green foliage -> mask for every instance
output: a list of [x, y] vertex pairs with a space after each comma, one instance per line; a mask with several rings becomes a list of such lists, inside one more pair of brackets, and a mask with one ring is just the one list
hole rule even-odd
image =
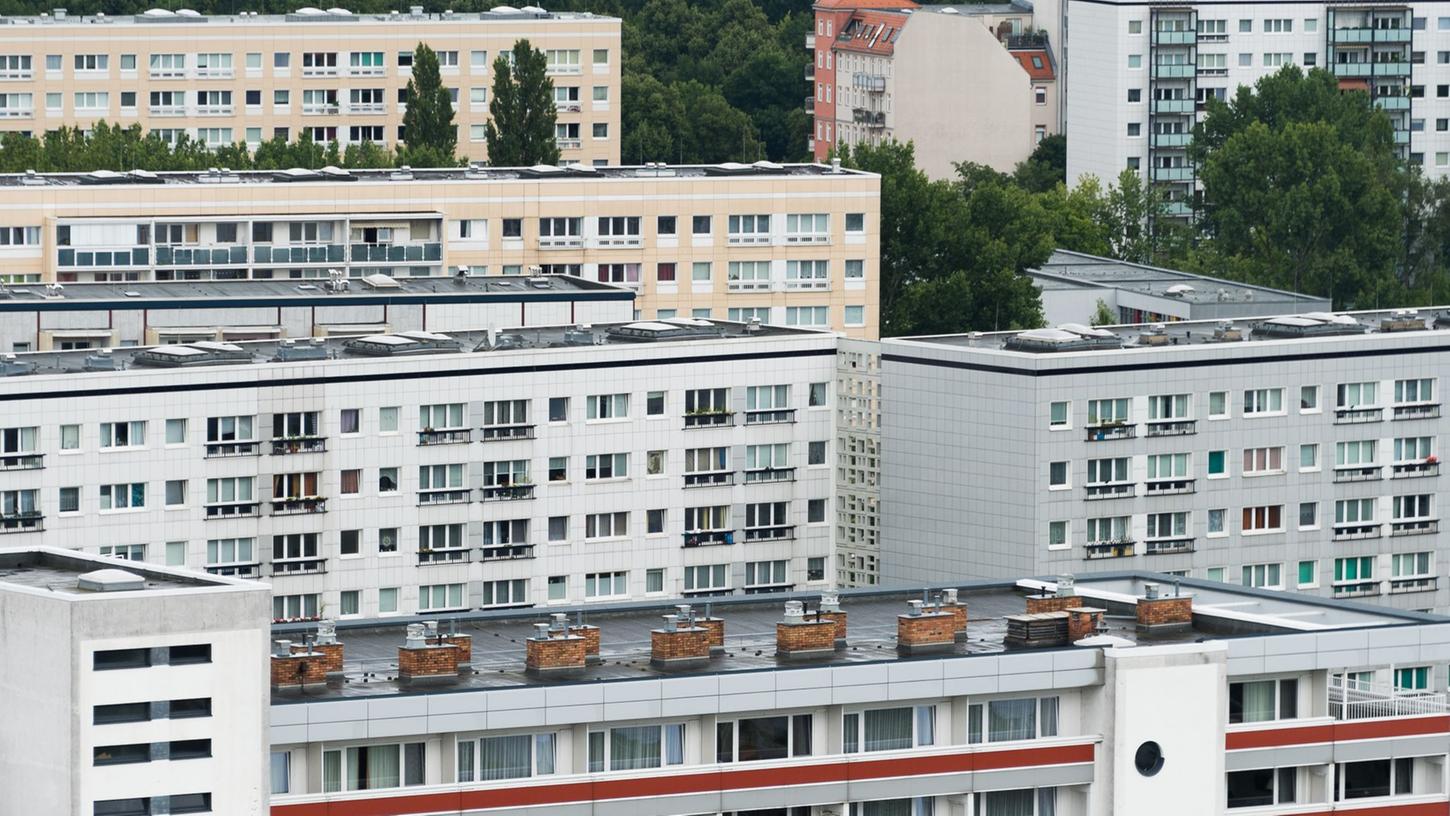
[[1090, 322], [1092, 326], [1112, 325], [1118, 323], [1118, 318], [1111, 310], [1103, 299], [1099, 298], [1096, 302], [1095, 310]]
[[624, 77], [622, 91], [624, 136], [621, 147], [623, 162], [636, 164], [648, 161], [663, 161], [677, 163], [711, 163], [732, 160], [755, 161], [765, 157], [751, 118], [729, 104], [719, 90], [694, 80], [668, 85], [653, 77], [633, 75]]
[[494, 76], [490, 106], [490, 119], [486, 125], [486, 138], [490, 163], [496, 166], [526, 167], [541, 164], [557, 164], [560, 156], [555, 134], [556, 108], [553, 96], [554, 84], [547, 74], [547, 58], [543, 52], [532, 47], [528, 40], [518, 40], [507, 59], [502, 53], [493, 64]]
[[451, 157], [447, 164], [452, 164], [457, 146], [457, 134], [449, 90], [442, 85], [437, 54], [428, 46], [420, 42], [415, 48], [411, 73], [406, 94], [408, 102], [403, 121], [404, 133], [408, 150], [420, 150], [430, 158], [439, 155]]
[[1013, 177], [1016, 182], [1030, 192], [1045, 192], [1066, 181], [1066, 137], [1062, 134], [1055, 134], [1043, 138], [1037, 145], [1029, 158], [1019, 163], [1014, 170]]

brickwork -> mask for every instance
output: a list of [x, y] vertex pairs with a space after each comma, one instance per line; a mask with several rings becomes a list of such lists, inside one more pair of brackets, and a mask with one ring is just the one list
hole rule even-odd
[[681, 660], [708, 659], [710, 651], [710, 633], [708, 629], [699, 626], [692, 628], [668, 630], [660, 629], [651, 631], [651, 660], [665, 662]]
[[959, 640], [963, 637], [967, 631], [968, 625], [968, 610], [966, 604], [958, 603], [954, 604], [942, 604], [941, 611], [952, 615], [955, 619], [955, 628], [954, 630]]
[[400, 647], [398, 651], [399, 674], [401, 678], [428, 677], [438, 677], [458, 674], [458, 649], [451, 645], [427, 646], [420, 648], [412, 648]]
[[898, 615], [898, 642], [900, 646], [917, 647], [942, 644], [950, 644], [955, 642], [956, 616], [943, 612], [932, 612], [919, 615]]
[[1105, 610], [1095, 608], [1083, 607], [1077, 607], [1066, 610], [1068, 617], [1068, 642], [1074, 642], [1094, 635]]
[[450, 635], [441, 635], [437, 640], [438, 645], [454, 645], [458, 651], [458, 663], [462, 665], [471, 663], [472, 643], [472, 636], [464, 634], [454, 634]]
[[526, 641], [526, 670], [535, 673], [546, 673], [582, 669], [586, 666], [587, 639], [579, 636], [570, 635], [563, 637], [552, 637], [548, 639], [532, 638]]
[[829, 620], [822, 620], [799, 623], [777, 623], [777, 652], [788, 655], [795, 652], [812, 652], [817, 651], [834, 652], [835, 632], [835, 623]]
[[1192, 623], [1192, 599], [1188, 596], [1174, 596], [1151, 599], [1138, 597], [1136, 607], [1138, 625], [1147, 627], [1169, 625], [1186, 625]]
[[712, 650], [720, 650], [724, 649], [725, 627], [725, 622], [723, 618], [711, 617], [709, 618], [700, 618], [696, 620], [696, 626], [705, 628], [709, 634], [709, 645]]
[[581, 624], [569, 626], [567, 631], [571, 635], [582, 637], [585, 642], [585, 656], [596, 658], [600, 655], [600, 627], [591, 625]]
[[843, 610], [821, 612], [821, 617], [833, 621], [835, 625], [835, 640], [844, 644], [847, 636], [847, 613]]
[[[312, 644], [311, 652], [324, 656], [325, 672], [329, 674], [342, 674], [343, 668], [344, 646], [340, 643], [332, 644]], [[306, 653], [308, 647], [294, 643], [290, 648], [293, 655]]]
[[300, 653], [295, 650], [300, 647], [293, 647], [295, 652], [287, 656], [275, 656], [271, 657], [270, 677], [272, 687], [280, 687], [304, 685], [321, 685], [326, 683], [327, 675], [327, 661], [325, 655], [318, 653]]
[[1038, 596], [1026, 596], [1026, 614], [1034, 614], [1063, 611], [1082, 606], [1082, 599], [1078, 596], [1036, 595]]

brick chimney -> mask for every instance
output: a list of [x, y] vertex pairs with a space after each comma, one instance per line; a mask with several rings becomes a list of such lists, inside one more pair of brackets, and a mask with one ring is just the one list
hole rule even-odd
[[1160, 586], [1155, 583], [1144, 583], [1145, 595], [1136, 599], [1137, 626], [1139, 631], [1147, 633], [1181, 630], [1192, 627], [1192, 596], [1179, 594], [1175, 586], [1175, 594], [1168, 596], [1160, 595]]
[[1087, 607], [1075, 607], [1064, 611], [1068, 614], [1067, 638], [1069, 643], [1075, 643], [1081, 639], [1095, 635], [1105, 612], [1103, 609]]
[[336, 623], [328, 618], [318, 622], [316, 630], [316, 641], [310, 644], [290, 644], [290, 654], [321, 654], [325, 658], [324, 669], [328, 681], [340, 681], [343, 674], [344, 646], [336, 639]]
[[806, 619], [803, 602], [789, 600], [785, 605], [785, 615], [783, 620], [777, 624], [777, 656], [789, 660], [799, 660], [835, 655], [835, 622], [818, 616], [810, 620]]
[[276, 648], [270, 660], [270, 682], [273, 689], [317, 687], [326, 685], [328, 677], [328, 657], [323, 653], [310, 650], [305, 646], [294, 645], [290, 640], [279, 640], [275, 642]]
[[697, 624], [688, 605], [681, 605], [682, 614], [664, 615], [664, 627], [651, 631], [651, 665], [658, 669], [684, 669], [701, 667], [708, 664], [711, 654], [710, 630]]
[[601, 663], [600, 648], [600, 630], [598, 626], [578, 623], [568, 626], [568, 633], [584, 638], [585, 644], [585, 658], [587, 664], [592, 665]]
[[[436, 622], [428, 622], [434, 624], [431, 628], [423, 624], [408, 624], [405, 644], [398, 649], [399, 680], [406, 683], [456, 681], [459, 669], [459, 648], [451, 643], [437, 643]], [[430, 628], [434, 631], [430, 638]]]
[[[565, 623], [565, 616], [561, 613], [553, 615], [553, 623], [535, 623], [536, 633], [526, 641], [526, 673], [532, 677], [547, 678], [571, 677], [582, 673], [587, 664], [588, 639], [581, 635], [573, 633]], [[593, 627], [595, 634], [597, 643], [597, 627]]]
[[834, 646], [837, 650], [845, 648], [847, 643], [847, 613], [840, 608], [839, 595], [835, 590], [828, 590], [822, 592], [819, 604], [819, 616], [833, 621], [835, 625]]
[[1075, 581], [1072, 575], [1063, 575], [1058, 578], [1055, 592], [1049, 594], [1029, 595], [1026, 599], [1026, 614], [1064, 611], [1070, 608], [1082, 606], [1081, 601], [1075, 590]]
[[694, 616], [691, 608], [687, 605], [682, 604], [677, 606], [677, 614], [682, 618], [693, 618], [694, 625], [704, 628], [709, 632], [710, 653], [712, 657], [722, 656], [724, 652], [725, 623], [724, 619], [709, 615], [709, 604], [706, 605], [706, 614], [702, 616]]
[[954, 633], [956, 642], [963, 642], [967, 641], [968, 617], [967, 605], [958, 601], [958, 590], [954, 588], [942, 589], [938, 604], [941, 610], [952, 614], [955, 619], [955, 628]]
[[898, 616], [898, 651], [905, 655], [923, 654], [951, 650], [955, 644], [956, 616], [935, 607], [925, 607], [921, 600], [908, 601], [910, 612]]

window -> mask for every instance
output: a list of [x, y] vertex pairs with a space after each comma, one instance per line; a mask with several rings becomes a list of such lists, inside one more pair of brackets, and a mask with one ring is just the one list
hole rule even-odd
[[1226, 452], [1219, 450], [1217, 451], [1209, 451], [1207, 459], [1207, 471], [1209, 478], [1222, 478], [1228, 476], [1227, 467]]
[[1270, 563], [1272, 564], [1247, 564], [1242, 567], [1242, 585], [1257, 588], [1279, 589], [1283, 588], [1281, 572], [1282, 564]]
[[1069, 547], [1069, 521], [1050, 521], [1048, 531], [1048, 548], [1053, 550], [1060, 549], [1065, 549]]
[[1087, 518], [1087, 542], [1092, 543], [1120, 542], [1129, 540], [1131, 529], [1131, 517], [1127, 516]]
[[[627, 596], [627, 572], [622, 571], [614, 572], [590, 573], [585, 575], [585, 599], [596, 599]], [[551, 588], [554, 583], [551, 578]]]
[[1293, 767], [1267, 768], [1230, 772], [1226, 776], [1228, 808], [1269, 806], [1278, 803], [1293, 803], [1297, 801], [1297, 769]]
[[1423, 378], [1421, 379], [1397, 380], [1394, 384], [1394, 400], [1396, 404], [1421, 403], [1430, 403], [1434, 401], [1434, 378]]
[[1298, 570], [1297, 585], [1300, 588], [1310, 588], [1318, 586], [1317, 573], [1317, 562], [1312, 560], [1298, 561], [1297, 572]]
[[1434, 552], [1424, 552], [1404, 553], [1392, 555], [1392, 565], [1391, 577], [1392, 581], [1400, 581], [1427, 578], [1434, 576], [1433, 561]]
[[1394, 439], [1394, 459], [1396, 463], [1417, 462], [1423, 462], [1433, 454], [1433, 437], [1408, 437]]
[[1131, 122], [1127, 124], [1127, 130], [1126, 135], [1129, 137], [1137, 137], [1141, 135], [1141, 123]]
[[1317, 470], [1319, 466], [1318, 461], [1318, 444], [1312, 443], [1307, 444], [1301, 444], [1299, 447], [1299, 469], [1302, 471], [1310, 471]]
[[598, 539], [624, 537], [629, 534], [628, 527], [629, 514], [626, 510], [621, 512], [586, 514], [585, 519], [585, 539]]
[[99, 548], [99, 555], [116, 558], [122, 560], [145, 561], [145, 545], [140, 543], [135, 545], [104, 545]]
[[1244, 391], [1243, 410], [1245, 416], [1262, 415], [1279, 413], [1283, 411], [1282, 399], [1283, 395], [1283, 388], [1271, 388], [1269, 389], [1253, 389]]
[[100, 502], [99, 506], [101, 510], [112, 510], [144, 508], [146, 495], [146, 483], [124, 483], [120, 484], [100, 485], [99, 490]]
[[[615, 419], [628, 417], [629, 394], [611, 394], [609, 395], [592, 395], [587, 398], [586, 406], [587, 410], [586, 417], [590, 420]], [[555, 421], [553, 417], [553, 402], [551, 399], [551, 421]]]
[[605, 66], [609, 64], [609, 53], [607, 49], [593, 49], [592, 57], [592, 61], [595, 66]]
[[1246, 507], [1242, 509], [1242, 530], [1245, 534], [1264, 532], [1282, 532], [1282, 505], [1266, 506]]
[[1209, 406], [1209, 419], [1223, 419], [1228, 418], [1229, 414], [1227, 398], [1227, 392], [1210, 392], [1208, 396]]
[[451, 584], [423, 585], [419, 587], [419, 603], [418, 608], [420, 612], [444, 610], [454, 610], [466, 608], [465, 599], [465, 591], [466, 585], [461, 583]]
[[1375, 557], [1371, 556], [1362, 556], [1358, 557], [1336, 558], [1334, 568], [1334, 580], [1336, 584], [1349, 584], [1361, 582], [1373, 582]]
[[100, 445], [102, 449], [111, 448], [142, 447], [145, 443], [146, 421], [132, 421], [117, 423], [102, 423], [100, 427]]
[[184, 506], [186, 502], [186, 480], [167, 480], [164, 486], [166, 507], [175, 507]]
[[685, 592], [712, 591], [729, 589], [728, 574], [729, 565], [725, 564], [707, 565], [685, 566], [684, 571], [684, 588]]
[[676, 236], [677, 224], [676, 216], [661, 215], [657, 217], [657, 234], [661, 236]]
[[379, 588], [378, 594], [379, 614], [392, 614], [398, 612], [398, 588], [394, 587]]
[[1141, 69], [1142, 65], [1142, 54], [1129, 54], [1127, 57], [1127, 67], [1130, 69]]
[[1229, 683], [1229, 720], [1230, 724], [1261, 722], [1297, 718], [1298, 698], [1298, 680], [1294, 678]]
[[[227, 538], [208, 540], [207, 545], [207, 567], [212, 568], [222, 566], [253, 565], [257, 563], [255, 552], [255, 540], [251, 538]], [[226, 575], [226, 571], [217, 570]]]
[[1090, 426], [1122, 424], [1128, 422], [1130, 400], [1125, 398], [1111, 399], [1090, 400], [1088, 404], [1088, 425]]
[[1301, 530], [1306, 529], [1316, 529], [1318, 524], [1317, 515], [1317, 502], [1301, 502], [1299, 505], [1299, 520], [1298, 525]]
[[1251, 476], [1284, 473], [1282, 458], [1283, 447], [1246, 448], [1243, 452], [1243, 475]]
[[1429, 676], [1430, 668], [1426, 666], [1415, 667], [1395, 668], [1394, 684], [1397, 691], [1424, 691], [1429, 689]]
[[1364, 382], [1362, 383], [1345, 383], [1337, 385], [1336, 394], [1336, 407], [1340, 409], [1354, 409], [1367, 406], [1377, 406], [1377, 382]]
[[710, 215], [696, 215], [692, 217], [692, 235], [699, 236], [709, 236], [711, 232], [712, 223]]
[[629, 453], [618, 453], [616, 454], [598, 454], [586, 456], [586, 467], [585, 480], [593, 480], [623, 478], [628, 476]]
[[809, 499], [807, 505], [807, 522], [813, 524], [826, 522], [826, 499]]
[[1066, 489], [1070, 487], [1070, 462], [1067, 461], [1049, 462], [1049, 489]]

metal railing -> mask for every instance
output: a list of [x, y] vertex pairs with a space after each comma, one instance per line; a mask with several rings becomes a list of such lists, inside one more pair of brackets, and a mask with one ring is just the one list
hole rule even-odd
[[1360, 682], [1342, 674], [1332, 674], [1328, 688], [1329, 713], [1336, 719], [1345, 720], [1434, 715], [1450, 713], [1450, 699], [1443, 693], [1394, 688], [1383, 684]]

